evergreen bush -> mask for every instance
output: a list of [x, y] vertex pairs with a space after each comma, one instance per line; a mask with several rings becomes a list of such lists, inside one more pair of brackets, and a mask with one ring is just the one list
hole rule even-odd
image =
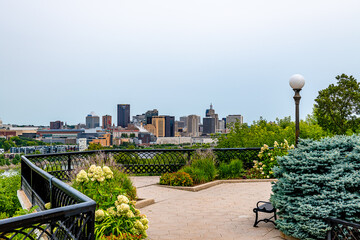
[[331, 217], [359, 223], [360, 218], [360, 138], [357, 134], [352, 136], [337, 136], [330, 138], [325, 138], [318, 141], [308, 140], [301, 140], [296, 149], [290, 150], [289, 155], [280, 157], [277, 159], [279, 166], [274, 168], [275, 175], [278, 179], [277, 183], [272, 186], [273, 194], [271, 197], [271, 201], [274, 207], [278, 209], [279, 220], [277, 220], [277, 225], [278, 229], [287, 235], [302, 239], [325, 239], [326, 233], [329, 228], [326, 222], [327, 217]]

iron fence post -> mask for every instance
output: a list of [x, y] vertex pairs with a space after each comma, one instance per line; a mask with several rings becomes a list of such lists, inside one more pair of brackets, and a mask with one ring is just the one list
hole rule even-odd
[[68, 169], [67, 169], [70, 173], [71, 167], [71, 155], [68, 155]]

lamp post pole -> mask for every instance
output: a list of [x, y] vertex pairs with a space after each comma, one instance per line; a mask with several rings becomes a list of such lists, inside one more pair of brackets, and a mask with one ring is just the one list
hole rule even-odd
[[300, 130], [299, 127], [299, 106], [301, 97], [300, 94], [301, 89], [294, 89], [295, 94], [293, 98], [294, 98], [295, 102], [295, 143], [297, 146], [298, 142]]
[[300, 134], [299, 121], [299, 107], [301, 96], [300, 97], [300, 92], [305, 83], [304, 77], [303, 76], [299, 74], [294, 74], [296, 75], [291, 76], [289, 83], [290, 85], [293, 89], [295, 93], [294, 98], [293, 96], [295, 103], [295, 141], [296, 145], [298, 144], [299, 134]]

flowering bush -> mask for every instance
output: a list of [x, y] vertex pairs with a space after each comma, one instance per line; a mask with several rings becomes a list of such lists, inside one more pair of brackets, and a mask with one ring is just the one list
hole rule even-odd
[[91, 165], [87, 171], [82, 170], [77, 174], [72, 186], [97, 202], [97, 207], [106, 209], [111, 206], [115, 201], [118, 195], [126, 195], [132, 199], [136, 199], [136, 188], [132, 186], [131, 180], [123, 173], [114, 168], [111, 170], [108, 166], [100, 167], [102, 166]]
[[253, 168], [248, 172], [253, 176], [251, 177], [260, 178], [270, 178], [274, 177], [273, 167], [278, 165], [277, 164], [277, 157], [287, 155], [289, 150], [294, 148], [294, 145], [289, 146], [288, 142], [284, 138], [284, 143], [278, 144], [275, 140], [274, 144], [274, 148], [272, 149], [269, 148], [268, 145], [264, 144], [264, 145], [259, 153], [258, 156], [260, 160], [259, 161], [253, 160], [254, 164]]
[[179, 186], [192, 186], [193, 184], [193, 180], [188, 173], [182, 172], [176, 172], [172, 173], [167, 173], [163, 174], [160, 178], [160, 184], [164, 185]]
[[105, 210], [99, 208], [95, 213], [95, 235], [97, 239], [143, 239], [147, 238], [146, 230], [148, 229], [148, 225], [149, 221], [144, 214], [140, 214], [140, 211], [134, 207], [135, 201], [130, 201], [126, 196], [122, 195], [118, 195], [116, 200], [113, 205]]

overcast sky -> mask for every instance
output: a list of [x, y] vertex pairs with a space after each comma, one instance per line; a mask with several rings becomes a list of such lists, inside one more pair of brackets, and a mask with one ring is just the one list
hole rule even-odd
[[300, 110], [301, 118], [312, 112], [314, 101], [319, 91], [336, 82], [335, 77], [343, 72], [360, 80], [360, 2], [356, 0], [339, 1], [325, 0], [280, 1], [258, 0], [245, 1], [233, 0], [184, 0], [178, 1], [160, 0], [132, 1], [110, 0], [96, 1], [0, 0], [0, 117], [4, 123], [46, 125], [51, 121], [61, 120], [70, 124], [85, 122], [85, 116], [93, 110], [100, 116], [110, 114], [116, 122], [116, 105], [122, 103], [131, 104], [131, 115], [140, 114], [150, 109], [158, 109], [160, 114], [175, 115], [177, 119], [182, 115], [196, 114], [203, 117], [211, 102], [220, 118], [230, 114], [242, 114], [245, 122], [250, 123], [261, 116], [272, 121], [277, 117], [294, 116], [293, 92], [288, 83], [290, 76], [296, 73], [303, 74], [306, 82], [303, 89]]

